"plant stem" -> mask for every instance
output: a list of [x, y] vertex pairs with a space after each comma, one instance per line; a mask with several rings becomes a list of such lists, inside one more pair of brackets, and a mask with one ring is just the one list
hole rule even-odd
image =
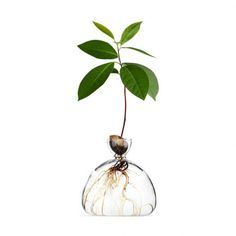
[[126, 122], [126, 118], [127, 108], [127, 101], [126, 92], [126, 88], [124, 85], [124, 116], [122, 129], [121, 134], [121, 139], [123, 136], [124, 130]]
[[122, 65], [120, 55], [120, 50], [119, 43], [117, 42], [115, 42], [117, 47], [118, 58], [120, 66], [122, 67]]
[[[124, 85], [124, 115], [122, 128], [121, 133], [121, 135], [120, 135], [122, 139], [124, 131], [126, 122], [127, 106], [127, 99], [126, 92], [126, 88]], [[120, 47], [118, 42], [115, 42], [117, 47], [118, 58], [120, 66], [122, 67], [122, 64], [120, 54]]]

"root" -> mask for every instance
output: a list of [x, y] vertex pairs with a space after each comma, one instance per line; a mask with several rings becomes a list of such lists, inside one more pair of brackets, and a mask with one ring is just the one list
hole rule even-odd
[[[89, 212], [95, 215], [109, 215], [109, 212], [106, 212], [106, 205], [112, 205], [116, 204], [115, 209], [112, 210], [118, 211], [117, 215], [140, 215], [142, 209], [141, 200], [133, 200], [127, 196], [127, 189], [131, 187], [139, 194], [134, 184], [129, 182], [128, 166], [128, 162], [124, 160], [118, 160], [115, 164], [106, 171], [102, 171], [89, 188], [84, 191], [83, 198], [83, 205], [86, 212], [89, 208]], [[125, 212], [127, 204], [132, 204], [132, 212]], [[150, 204], [146, 204], [151, 206], [151, 210], [153, 210], [153, 206]]]
[[94, 186], [97, 184], [106, 173], [108, 171], [103, 171], [99, 177], [94, 182], [90, 187], [90, 188], [86, 190], [87, 191], [83, 193], [83, 201], [82, 201], [84, 209], [86, 210], [86, 202], [88, 201], [87, 199]]

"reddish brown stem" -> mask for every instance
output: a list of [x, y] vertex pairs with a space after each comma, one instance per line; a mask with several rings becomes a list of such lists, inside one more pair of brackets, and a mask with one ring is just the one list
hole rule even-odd
[[125, 127], [126, 121], [127, 105], [127, 101], [126, 92], [126, 88], [124, 85], [124, 116], [122, 129], [121, 134], [121, 139], [123, 136], [124, 131]]

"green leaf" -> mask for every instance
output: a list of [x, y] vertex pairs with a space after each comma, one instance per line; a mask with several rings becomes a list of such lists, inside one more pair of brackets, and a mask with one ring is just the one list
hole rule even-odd
[[135, 65], [136, 64], [126, 64], [125, 62], [125, 66], [122, 67], [120, 71], [121, 80], [127, 89], [136, 96], [144, 100], [148, 92], [149, 84], [149, 80], [147, 75], [143, 68], [140, 67]]
[[114, 63], [106, 63], [96, 67], [86, 74], [79, 86], [78, 93], [78, 100], [85, 98], [91, 94], [104, 84], [107, 79], [112, 71], [114, 67]]
[[100, 59], [114, 59], [118, 57], [117, 53], [113, 47], [108, 43], [104, 41], [98, 40], [91, 40], [77, 46], [82, 50], [90, 55]]
[[140, 26], [142, 22], [136, 22], [138, 23], [134, 23], [130, 25], [126, 28], [122, 34], [120, 41], [120, 43], [121, 45], [128, 41], [135, 36], [138, 31], [139, 31], [140, 27]]
[[134, 65], [138, 67], [143, 69], [146, 73], [148, 77], [149, 80], [149, 84], [148, 95], [154, 99], [155, 101], [159, 90], [159, 86], [157, 78], [155, 74], [152, 70], [145, 66], [139, 64], [131, 63], [126, 63], [126, 65]]
[[113, 39], [114, 39], [114, 35], [113, 34], [108, 28], [101, 24], [97, 22], [95, 22], [93, 21], [94, 24], [99, 30], [107, 35]]
[[115, 73], [119, 74], [118, 70], [115, 68], [112, 70], [112, 73]]
[[131, 49], [139, 52], [149, 56], [151, 57], [155, 57], [150, 54], [140, 49], [132, 47], [123, 47], [121, 48], [127, 49]]

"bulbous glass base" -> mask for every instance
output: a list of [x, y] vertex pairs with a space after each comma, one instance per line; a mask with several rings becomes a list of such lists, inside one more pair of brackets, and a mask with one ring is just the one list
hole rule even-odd
[[148, 175], [141, 168], [125, 158], [117, 158], [106, 162], [97, 167], [90, 176], [84, 189], [82, 196], [82, 204], [85, 211], [91, 215], [110, 216], [133, 216], [148, 215], [152, 213], [156, 206], [156, 196], [154, 187]]

